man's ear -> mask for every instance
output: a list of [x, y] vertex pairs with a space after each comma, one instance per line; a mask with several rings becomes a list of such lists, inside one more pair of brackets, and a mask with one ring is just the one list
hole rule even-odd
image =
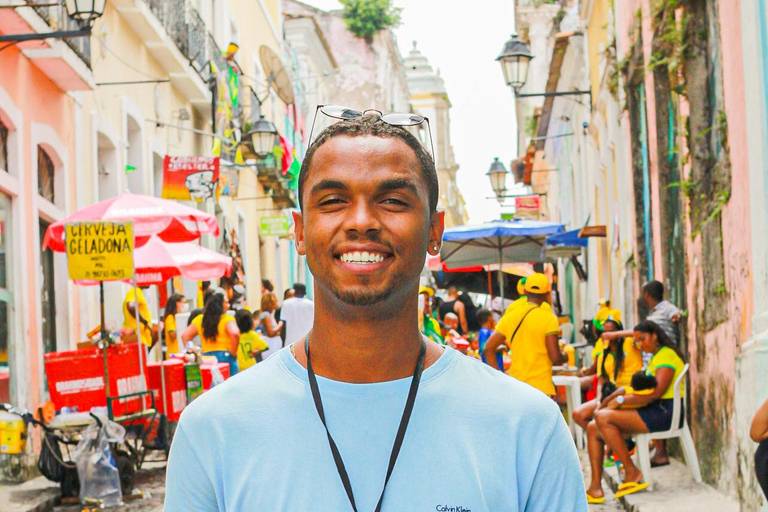
[[303, 213], [295, 211], [292, 214], [294, 222], [294, 238], [296, 249], [299, 255], [305, 256], [306, 254], [304, 234]]
[[431, 214], [429, 233], [429, 237], [427, 250], [430, 255], [435, 256], [439, 254], [444, 230], [444, 223], [445, 211], [436, 211]]

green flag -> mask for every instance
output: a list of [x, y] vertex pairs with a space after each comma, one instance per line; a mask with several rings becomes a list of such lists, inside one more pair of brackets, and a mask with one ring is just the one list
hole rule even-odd
[[293, 152], [293, 158], [291, 164], [288, 169], [287, 173], [292, 178], [289, 185], [291, 189], [296, 190], [298, 189], [298, 180], [301, 167], [301, 162], [300, 162], [295, 150]]
[[131, 165], [127, 165], [126, 164], [125, 169], [126, 174], [129, 174], [135, 171], [136, 169], [136, 167]]

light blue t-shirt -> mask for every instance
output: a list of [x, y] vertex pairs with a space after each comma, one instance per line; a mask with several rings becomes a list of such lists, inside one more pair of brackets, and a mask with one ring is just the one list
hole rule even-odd
[[[557, 405], [541, 392], [452, 349], [447, 349], [435, 363], [425, 369], [403, 445], [384, 497], [382, 512], [460, 511], [467, 512], [587, 512], [586, 497], [575, 446]], [[171, 449], [167, 475], [166, 512], [225, 511], [347, 512], [352, 510], [336, 468], [325, 432], [313, 403], [306, 372], [287, 348], [198, 397], [183, 411]], [[373, 384], [352, 384], [318, 377], [327, 422], [348, 471], [359, 512], [373, 512], [385, 479], [388, 461], [408, 393], [411, 378]]]

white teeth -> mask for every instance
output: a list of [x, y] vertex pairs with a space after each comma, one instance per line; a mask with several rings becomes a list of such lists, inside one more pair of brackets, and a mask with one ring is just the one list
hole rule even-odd
[[372, 253], [355, 251], [357, 252], [353, 252], [345, 253], [340, 256], [341, 261], [355, 263], [359, 264], [378, 263], [383, 262], [385, 258], [384, 255], [377, 253]]

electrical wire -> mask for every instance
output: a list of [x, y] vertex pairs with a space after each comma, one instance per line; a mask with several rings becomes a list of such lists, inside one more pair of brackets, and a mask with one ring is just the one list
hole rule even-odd
[[113, 51], [107, 46], [103, 45], [106, 51], [116, 58], [120, 62], [127, 67], [131, 69], [137, 73], [147, 78], [154, 80], [163, 80], [163, 79], [148, 74], [138, 69], [125, 60], [120, 56]]

